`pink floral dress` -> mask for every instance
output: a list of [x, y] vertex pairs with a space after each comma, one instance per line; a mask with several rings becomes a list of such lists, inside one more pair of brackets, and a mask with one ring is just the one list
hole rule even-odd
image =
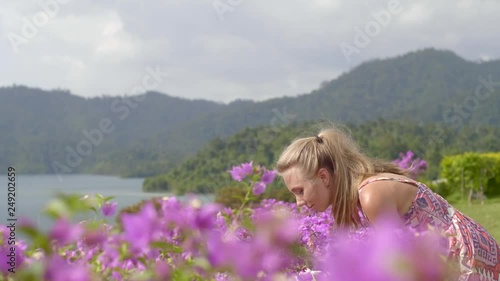
[[395, 178], [384, 177], [380, 177], [370, 180], [362, 185], [359, 190], [368, 184], [375, 181], [389, 180], [403, 182], [416, 186], [418, 190], [416, 195], [408, 212], [402, 217], [406, 226], [416, 229], [422, 229], [430, 225], [445, 231], [449, 236], [450, 257], [458, 261], [460, 265], [460, 274], [459, 281], [491, 281], [500, 281], [500, 247], [493, 237], [479, 224], [453, 207], [443, 198], [439, 195], [435, 193], [423, 183]]

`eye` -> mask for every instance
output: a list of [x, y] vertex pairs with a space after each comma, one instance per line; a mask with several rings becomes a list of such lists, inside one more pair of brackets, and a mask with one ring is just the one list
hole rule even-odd
[[295, 187], [291, 189], [290, 192], [297, 196], [302, 196], [304, 191], [305, 190], [301, 187]]

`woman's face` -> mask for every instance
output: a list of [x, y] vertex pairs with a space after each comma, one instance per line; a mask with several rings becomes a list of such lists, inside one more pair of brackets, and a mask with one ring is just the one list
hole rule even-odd
[[329, 207], [331, 199], [331, 188], [333, 183], [329, 173], [326, 169], [320, 169], [316, 177], [311, 181], [303, 177], [300, 169], [296, 165], [285, 172], [283, 174], [284, 181], [288, 189], [295, 195], [298, 206], [306, 206], [311, 209], [319, 212], [323, 212]]

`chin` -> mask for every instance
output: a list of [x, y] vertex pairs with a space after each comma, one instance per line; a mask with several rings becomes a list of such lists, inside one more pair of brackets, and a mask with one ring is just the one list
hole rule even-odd
[[315, 211], [320, 212], [324, 212], [327, 208], [328, 210], [328, 206], [322, 208], [314, 206]]

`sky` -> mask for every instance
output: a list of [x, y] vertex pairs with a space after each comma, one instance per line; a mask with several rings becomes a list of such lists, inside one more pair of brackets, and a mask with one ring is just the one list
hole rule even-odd
[[132, 95], [151, 90], [189, 99], [206, 99], [225, 103], [238, 99], [266, 100], [271, 98], [304, 94], [316, 89], [324, 81], [329, 81], [371, 59], [392, 57], [426, 48], [447, 49], [468, 60], [475, 61], [500, 59], [500, 40], [498, 28], [500, 1], [496, 0], [381, 0], [339, 1], [335, 0], [116, 0], [0, 0], [0, 86], [23, 85], [49, 90], [64, 89], [82, 97]]

